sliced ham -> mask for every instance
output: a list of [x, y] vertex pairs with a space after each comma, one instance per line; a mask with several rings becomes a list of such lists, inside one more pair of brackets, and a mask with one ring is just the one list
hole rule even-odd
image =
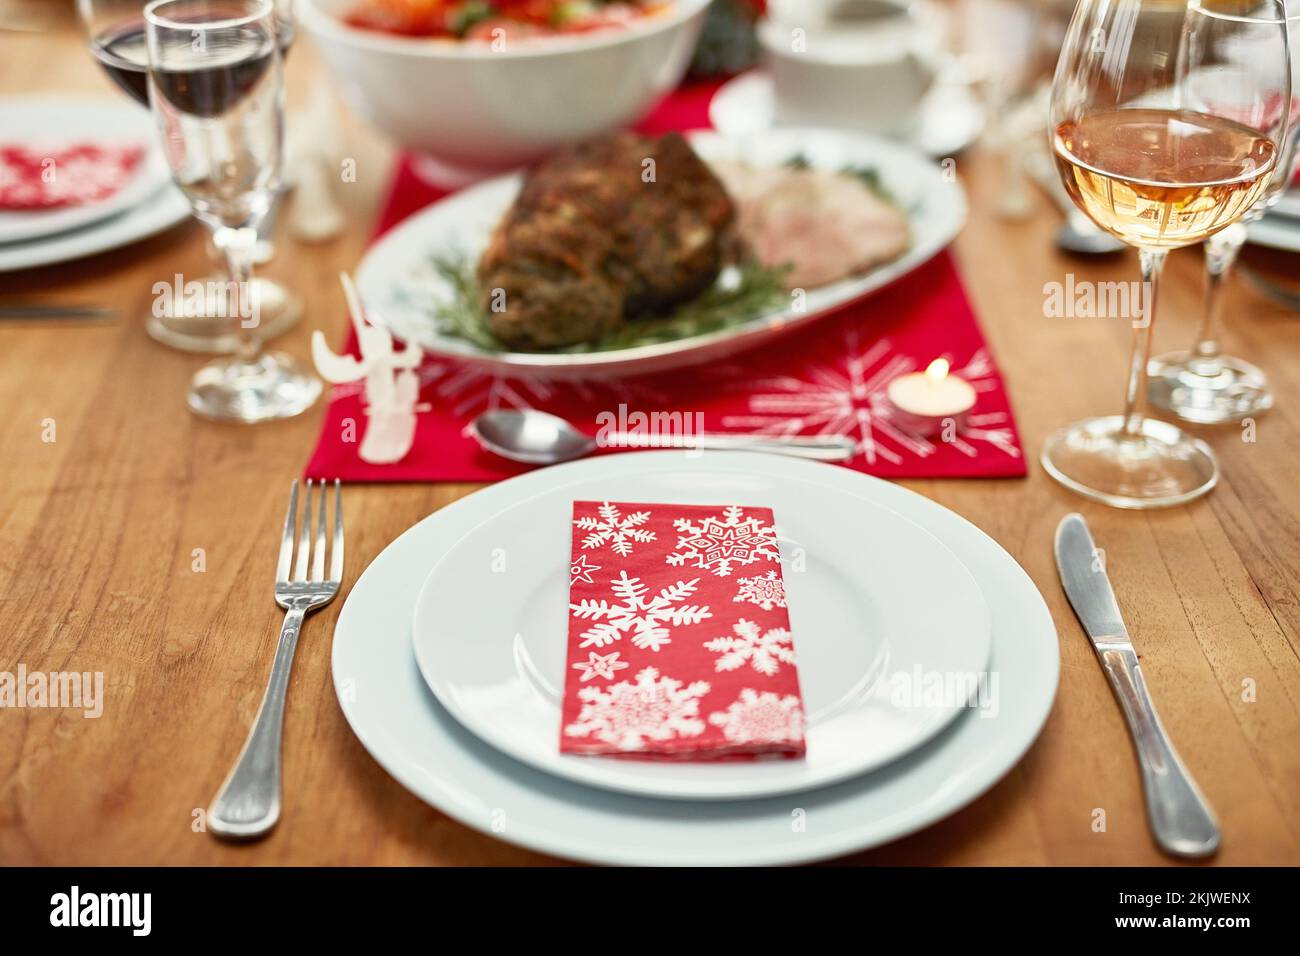
[[861, 273], [898, 256], [909, 247], [909, 226], [905, 216], [851, 175], [796, 168], [761, 168], [721, 161], [713, 166], [736, 204], [738, 234], [762, 263], [771, 267], [790, 266], [786, 279], [787, 288], [813, 288]]

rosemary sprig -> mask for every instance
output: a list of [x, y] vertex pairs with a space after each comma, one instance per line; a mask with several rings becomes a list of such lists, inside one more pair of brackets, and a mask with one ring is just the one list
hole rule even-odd
[[[665, 315], [630, 320], [620, 329], [595, 341], [544, 351], [563, 354], [609, 351], [677, 340], [741, 325], [783, 306], [789, 299], [783, 285], [786, 268], [769, 268], [749, 259], [729, 269], [713, 287]], [[434, 302], [434, 319], [441, 334], [460, 338], [491, 351], [511, 351], [490, 332], [473, 266], [464, 253], [433, 258], [434, 269], [450, 288], [451, 295]]]

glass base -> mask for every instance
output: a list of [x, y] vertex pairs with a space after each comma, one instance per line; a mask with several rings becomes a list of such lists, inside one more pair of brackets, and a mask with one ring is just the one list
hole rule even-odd
[[303, 370], [294, 359], [281, 353], [265, 353], [248, 363], [235, 360], [219, 360], [204, 366], [193, 377], [187, 400], [192, 411], [208, 419], [249, 423], [293, 417], [308, 409], [320, 395], [322, 388], [320, 381]]
[[1049, 474], [1064, 486], [1084, 496], [1118, 508], [1141, 509], [1176, 506], [1208, 494], [1218, 481], [1218, 463], [1210, 447], [1169, 423], [1146, 418], [1138, 435], [1130, 436], [1123, 432], [1123, 417], [1117, 415], [1084, 420], [1053, 433], [1044, 447], [1040, 461]]
[[1224, 356], [1212, 361], [1196, 358], [1189, 352], [1176, 352], [1155, 357], [1148, 365], [1149, 382], [1148, 393], [1151, 404], [1188, 421], [1203, 424], [1235, 423], [1272, 408], [1273, 400], [1265, 375], [1256, 367], [1240, 359]]
[[[160, 316], [151, 312], [146, 321], [146, 329], [151, 337], [164, 345], [187, 352], [207, 354], [233, 354], [239, 345], [237, 320], [228, 315], [224, 297], [218, 297], [218, 290], [224, 291], [226, 280], [215, 275], [200, 280], [209, 297], [198, 315], [179, 314], [184, 303], [175, 303]], [[303, 313], [302, 300], [285, 287], [271, 279], [256, 277], [251, 280], [258, 305], [258, 335], [264, 342], [284, 333], [297, 324]]]

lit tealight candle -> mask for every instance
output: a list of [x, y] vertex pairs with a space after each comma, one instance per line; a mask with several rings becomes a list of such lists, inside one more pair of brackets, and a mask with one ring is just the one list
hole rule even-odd
[[888, 384], [887, 395], [895, 411], [894, 419], [904, 430], [927, 436], [939, 433], [945, 420], [951, 419], [960, 427], [976, 400], [975, 389], [961, 377], [949, 374], [951, 365], [945, 358], [937, 358], [924, 371], [900, 376]]

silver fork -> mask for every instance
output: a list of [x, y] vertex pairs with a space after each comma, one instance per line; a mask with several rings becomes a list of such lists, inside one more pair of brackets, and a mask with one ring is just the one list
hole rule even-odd
[[239, 840], [262, 837], [278, 823], [281, 806], [281, 743], [285, 700], [298, 636], [306, 615], [331, 601], [339, 590], [344, 560], [344, 542], [339, 481], [334, 481], [334, 516], [329, 575], [325, 576], [326, 542], [326, 482], [317, 483], [319, 502], [317, 517], [313, 523], [313, 482], [308, 479], [300, 531], [295, 531], [299, 484], [294, 480], [284, 526], [276, 575], [275, 600], [286, 612], [270, 678], [252, 730], [237, 761], [207, 812], [207, 826], [216, 837]]

